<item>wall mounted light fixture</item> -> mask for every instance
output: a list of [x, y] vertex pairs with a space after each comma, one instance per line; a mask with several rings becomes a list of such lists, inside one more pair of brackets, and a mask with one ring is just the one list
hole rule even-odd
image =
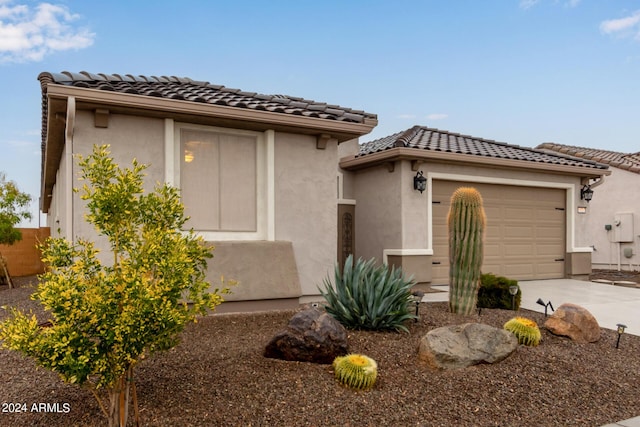
[[414, 190], [416, 190], [420, 191], [420, 193], [424, 192], [426, 190], [426, 186], [427, 180], [423, 175], [423, 171], [418, 171], [415, 176], [414, 179]]
[[191, 163], [194, 159], [194, 154], [193, 152], [189, 150], [185, 150], [184, 159], [185, 162], [187, 163]]
[[585, 200], [588, 202], [592, 199], [593, 195], [593, 191], [590, 186], [591, 185], [584, 185], [580, 191], [580, 194], [581, 200]]

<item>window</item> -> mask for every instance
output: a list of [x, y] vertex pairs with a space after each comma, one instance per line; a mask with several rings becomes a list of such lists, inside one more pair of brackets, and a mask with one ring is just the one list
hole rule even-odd
[[266, 205], [266, 139], [264, 133], [182, 124], [175, 124], [175, 164], [178, 169], [175, 173], [176, 184], [180, 187], [186, 215], [191, 218], [185, 225], [203, 234], [207, 240], [232, 240], [265, 239], [267, 222]]

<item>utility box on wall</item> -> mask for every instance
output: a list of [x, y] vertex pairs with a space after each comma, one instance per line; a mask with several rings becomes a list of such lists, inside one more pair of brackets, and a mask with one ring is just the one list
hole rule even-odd
[[614, 242], [634, 242], [634, 234], [633, 213], [616, 213], [614, 219]]

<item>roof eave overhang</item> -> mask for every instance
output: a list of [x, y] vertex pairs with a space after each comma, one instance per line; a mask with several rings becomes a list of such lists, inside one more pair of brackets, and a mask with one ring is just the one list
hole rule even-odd
[[378, 123], [377, 119], [366, 117], [363, 123], [349, 122], [297, 115], [195, 102], [154, 97], [53, 84], [48, 84], [47, 89], [48, 98], [65, 98], [71, 96], [75, 97], [78, 109], [90, 108], [94, 105], [101, 108], [105, 108], [115, 112], [135, 112], [139, 115], [148, 115], [156, 117], [199, 117], [203, 119], [218, 120], [227, 120], [239, 123], [252, 123], [254, 128], [257, 126], [265, 129], [295, 129], [304, 133], [313, 134], [323, 133], [328, 134], [342, 142], [370, 133]]
[[365, 135], [371, 132], [378, 123], [376, 119], [366, 117], [363, 123], [348, 122], [296, 115], [178, 100], [168, 99], [52, 84], [47, 84], [46, 91], [48, 101], [47, 124], [40, 204], [42, 212], [48, 212], [52, 192], [64, 145], [64, 136], [67, 101], [70, 97], [75, 98], [76, 108], [89, 110], [100, 108], [108, 109], [112, 113], [119, 113], [162, 118], [168, 118], [195, 123], [241, 128], [260, 131], [271, 129], [286, 132], [296, 132], [312, 135], [325, 135], [337, 139], [339, 143]]
[[439, 152], [414, 148], [398, 147], [358, 157], [352, 156], [340, 159], [340, 168], [347, 170], [358, 170], [381, 165], [399, 160], [411, 160], [475, 165], [476, 166], [487, 166], [493, 168], [527, 170], [585, 177], [596, 178], [611, 174], [610, 170], [567, 165], [556, 165], [547, 163], [471, 155], [457, 153]]

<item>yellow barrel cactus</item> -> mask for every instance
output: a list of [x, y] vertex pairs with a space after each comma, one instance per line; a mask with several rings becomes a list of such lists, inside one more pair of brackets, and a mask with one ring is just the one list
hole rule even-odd
[[371, 358], [364, 355], [356, 354], [349, 354], [345, 356], [335, 358], [333, 364], [336, 379], [342, 384], [351, 388], [362, 390], [366, 390], [370, 389], [374, 386], [377, 375], [377, 363]]
[[518, 343], [530, 346], [537, 346], [541, 339], [541, 334], [537, 324], [535, 321], [522, 317], [515, 317], [508, 321], [504, 325], [504, 329], [513, 333], [518, 339]]

